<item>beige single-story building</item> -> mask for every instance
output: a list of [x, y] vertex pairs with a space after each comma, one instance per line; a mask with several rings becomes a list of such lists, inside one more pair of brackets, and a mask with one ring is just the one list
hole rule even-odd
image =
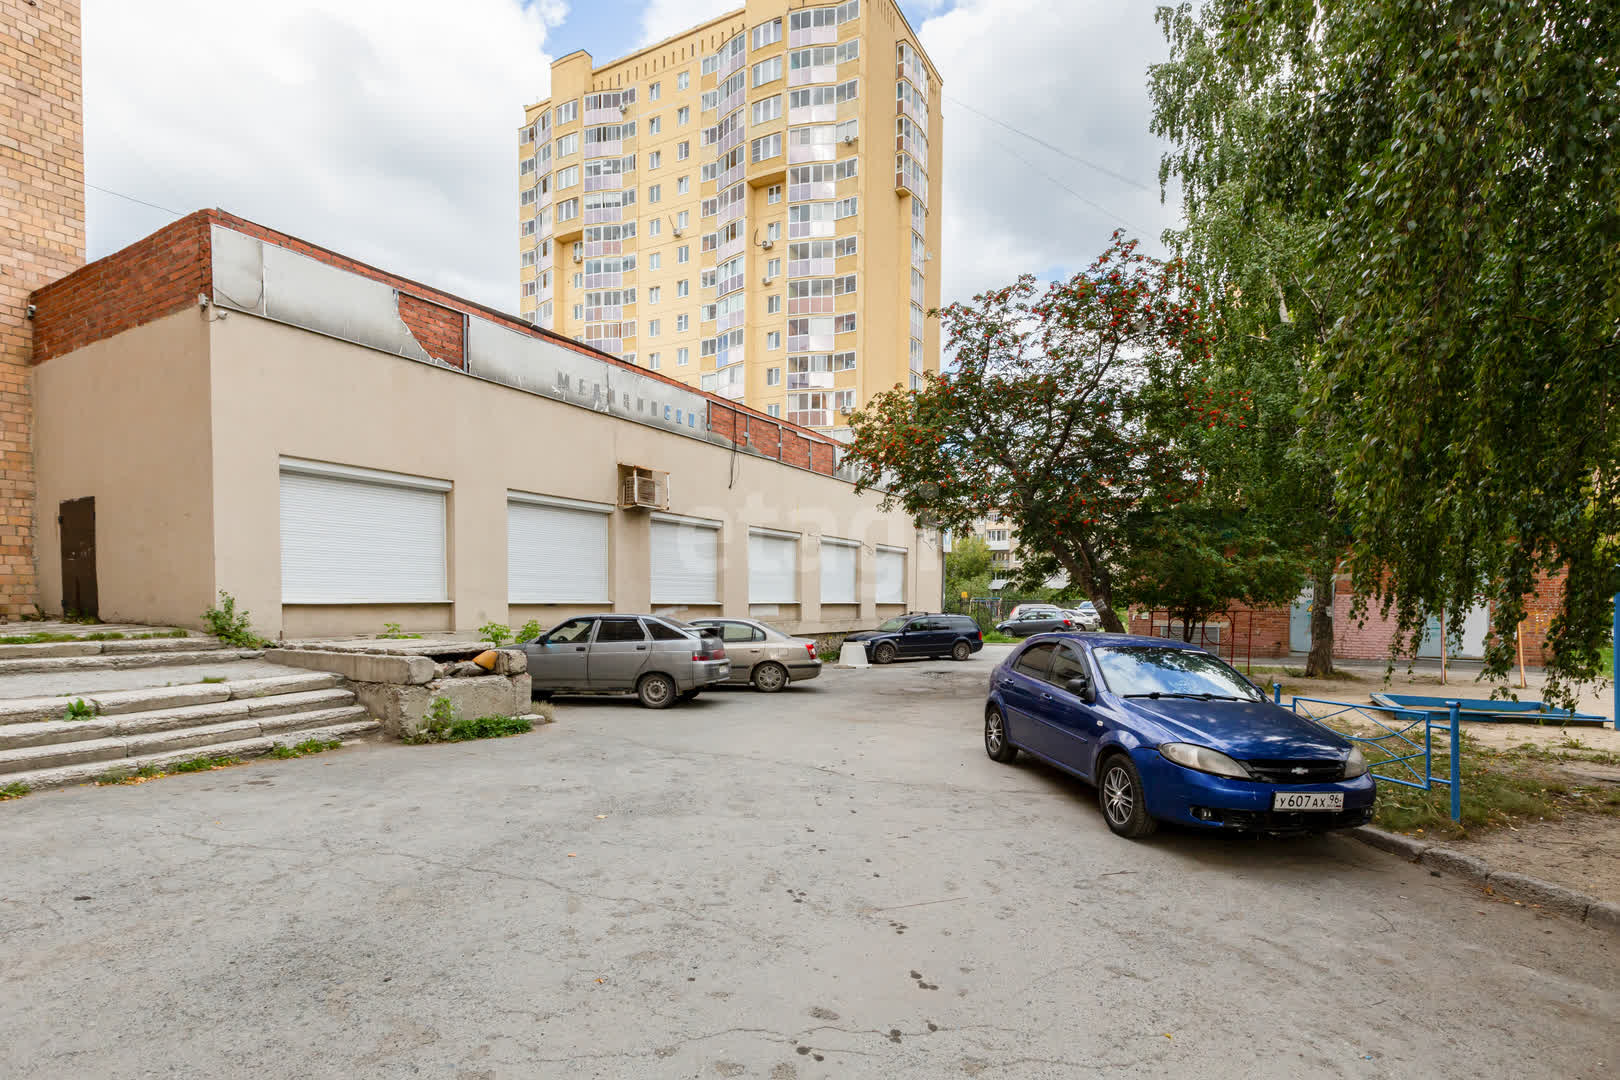
[[828, 438], [684, 386], [518, 320], [218, 211], [201, 211], [35, 292], [33, 368], [40, 594], [46, 611], [76, 608], [110, 619], [194, 626], [222, 589], [252, 613], [255, 629], [269, 637], [379, 633], [390, 622], [411, 630], [468, 630], [489, 622], [550, 624], [576, 612], [602, 609], [756, 616], [803, 634], [855, 629], [907, 610], [938, 610], [942, 572], [940, 538], [839, 476], [839, 446]]

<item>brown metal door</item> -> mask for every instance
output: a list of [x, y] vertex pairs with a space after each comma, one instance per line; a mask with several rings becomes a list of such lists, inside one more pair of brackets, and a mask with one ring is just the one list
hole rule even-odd
[[61, 502], [59, 512], [64, 613], [76, 613], [83, 616], [99, 617], [96, 574], [94, 497], [88, 497]]

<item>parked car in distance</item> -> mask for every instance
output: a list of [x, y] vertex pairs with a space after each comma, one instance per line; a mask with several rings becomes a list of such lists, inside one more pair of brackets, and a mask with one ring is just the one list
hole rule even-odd
[[1133, 839], [1147, 835], [1162, 821], [1197, 827], [1270, 832], [1313, 832], [1364, 825], [1372, 816], [1376, 789], [1365, 759], [1352, 742], [1315, 721], [1278, 706], [1233, 668], [1198, 647], [1161, 639], [1127, 635], [1055, 634], [1038, 637], [1020, 646], [992, 672], [985, 708], [984, 740], [987, 754], [996, 761], [1010, 764], [1021, 750], [1095, 785], [1106, 823], [1116, 834]]
[[1027, 609], [1020, 615], [996, 625], [996, 631], [1015, 637], [1027, 637], [1038, 633], [1072, 631], [1078, 627], [1075, 620], [1061, 610], [1054, 608], [1049, 610], [1035, 609]]
[[665, 708], [679, 700], [689, 700], [705, 687], [729, 678], [731, 665], [721, 640], [677, 620], [651, 615], [607, 613], [572, 617], [534, 640], [518, 643], [526, 655], [534, 696], [547, 697], [554, 693], [634, 693], [647, 708]]
[[1007, 620], [1016, 619], [1027, 613], [1036, 611], [1047, 613], [1055, 612], [1060, 610], [1057, 605], [1049, 603], [1026, 603], [1015, 606], [1007, 615]]
[[974, 620], [967, 615], [911, 613], [888, 619], [875, 630], [854, 632], [844, 640], [863, 643], [869, 662], [884, 665], [900, 658], [936, 658], [947, 656], [962, 662], [983, 648], [983, 635]]
[[717, 630], [732, 666], [728, 682], [736, 684], [750, 684], [760, 691], [770, 693], [780, 691], [790, 683], [816, 678], [821, 673], [822, 663], [816, 656], [816, 644], [813, 640], [793, 637], [765, 623], [750, 619], [730, 618], [702, 618], [691, 621], [693, 626], [701, 631]]
[[1100, 615], [1088, 600], [1072, 609], [1064, 609], [1063, 614], [1071, 618], [1080, 630], [1093, 631], [1100, 629], [1101, 625]]

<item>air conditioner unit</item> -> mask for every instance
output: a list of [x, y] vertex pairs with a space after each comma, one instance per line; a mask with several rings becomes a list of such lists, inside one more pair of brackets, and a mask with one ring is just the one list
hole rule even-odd
[[637, 509], [668, 510], [668, 472], [621, 464], [619, 468], [620, 478], [620, 491], [619, 506], [623, 509]]
[[673, 237], [678, 238], [682, 237], [684, 231], [676, 227], [671, 229]]
[[770, 239], [766, 239], [760, 243], [761, 250], [771, 250], [774, 245], [774, 241]]
[[852, 144], [856, 140], [857, 136], [853, 135], [846, 135], [842, 140], [845, 145]]
[[852, 406], [842, 406], [839, 410], [840, 414], [846, 416], [852, 415], [855, 410]]

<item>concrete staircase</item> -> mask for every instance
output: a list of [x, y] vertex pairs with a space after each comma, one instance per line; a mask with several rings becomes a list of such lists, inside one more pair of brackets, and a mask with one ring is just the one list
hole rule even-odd
[[[289, 746], [307, 739], [341, 740], [375, 732], [379, 727], [338, 676], [317, 671], [222, 682], [92, 692], [74, 697], [0, 699], [0, 788], [20, 782], [32, 790], [87, 781], [115, 769], [133, 771], [147, 765], [160, 767], [199, 757], [260, 755], [280, 744]], [[94, 714], [82, 719], [69, 719], [68, 707], [81, 699]], [[209, 659], [219, 659], [218, 651], [206, 651]]]
[[262, 651], [224, 648], [215, 637], [162, 628], [91, 625], [51, 624], [53, 637], [72, 633], [74, 639], [16, 644], [3, 643], [7, 636], [30, 635], [29, 624], [8, 624], [4, 629], [17, 631], [13, 634], [0, 633], [0, 677], [15, 674], [34, 674], [121, 670], [202, 663], [217, 663], [262, 657]]

